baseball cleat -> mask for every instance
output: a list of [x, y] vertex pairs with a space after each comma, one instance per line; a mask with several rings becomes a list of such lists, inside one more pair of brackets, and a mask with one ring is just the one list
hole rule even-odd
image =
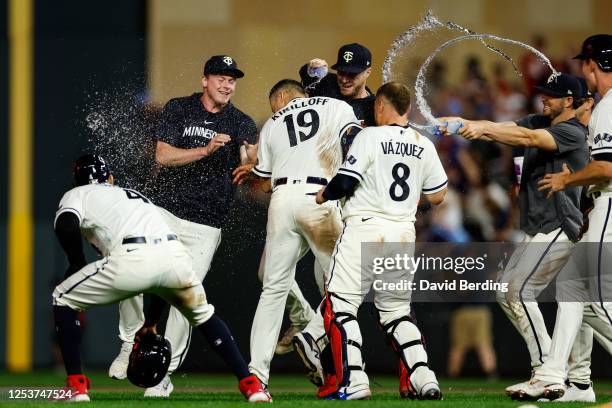
[[121, 380], [127, 378], [127, 368], [129, 364], [129, 357], [133, 347], [134, 343], [130, 342], [123, 342], [119, 353], [112, 363], [109, 369], [108, 373], [109, 377], [117, 380]]
[[322, 399], [327, 399], [338, 391], [338, 384], [336, 376], [333, 374], [326, 374], [324, 383], [318, 388], [317, 393], [317, 398]]
[[67, 398], [63, 399], [63, 401], [70, 402], [91, 402], [88, 394], [88, 390], [90, 387], [90, 380], [86, 376], [82, 375], [68, 375], [66, 382], [66, 391], [69, 391], [69, 394], [65, 394]]
[[159, 384], [153, 387], [147, 388], [144, 393], [144, 397], [149, 398], [168, 398], [172, 392], [174, 388], [169, 375], [166, 375]]
[[336, 393], [331, 394], [324, 399], [335, 400], [371, 400], [371, 391], [368, 384], [362, 384], [355, 386], [350, 385], [345, 387], [340, 387]]
[[[505, 391], [506, 395], [512, 398], [515, 393], [516, 393], [524, 387], [528, 385], [531, 380], [530, 378], [530, 380], [511, 385], [505, 388]], [[532, 377], [533, 379], [533, 374]]]
[[442, 400], [442, 394], [438, 384], [436, 383], [428, 383], [423, 386], [419, 395], [418, 400]]
[[551, 401], [562, 397], [565, 392], [566, 387], [564, 384], [548, 383], [535, 379], [534, 379], [522, 387], [512, 395], [512, 399], [522, 401], [535, 401], [542, 397]]
[[299, 332], [294, 336], [292, 341], [295, 348], [304, 365], [308, 371], [307, 375], [310, 381], [315, 385], [319, 387], [323, 386], [324, 382], [322, 365], [321, 364], [321, 353], [315, 340], [311, 335], [305, 332]]
[[240, 392], [244, 395], [248, 402], [254, 403], [265, 402], [272, 402], [272, 398], [265, 386], [261, 382], [255, 375], [251, 375], [240, 380], [239, 385]]
[[554, 402], [596, 402], [596, 396], [591, 382], [588, 389], [583, 390], [575, 386], [571, 381], [568, 387], [567, 387], [563, 396], [559, 398], [554, 400]]
[[303, 329], [299, 326], [291, 325], [284, 333], [280, 340], [278, 342], [275, 349], [275, 353], [278, 355], [282, 355], [290, 353], [294, 350], [294, 345], [292, 341], [293, 337]]

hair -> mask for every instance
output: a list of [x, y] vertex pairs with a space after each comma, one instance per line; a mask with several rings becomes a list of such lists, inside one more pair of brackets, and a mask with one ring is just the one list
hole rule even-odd
[[382, 85], [378, 90], [376, 94], [377, 98], [382, 96], [387, 101], [391, 104], [399, 115], [405, 115], [408, 111], [410, 107], [410, 92], [407, 86], [399, 82], [389, 82]]
[[276, 83], [271, 89], [269, 93], [269, 99], [271, 99], [274, 95], [280, 91], [292, 91], [303, 95], [307, 94], [304, 88], [301, 83], [295, 80], [291, 79], [283, 79]]
[[585, 103], [588, 98], [584, 97], [586, 98], [573, 98], [572, 107], [573, 110], [577, 109]]

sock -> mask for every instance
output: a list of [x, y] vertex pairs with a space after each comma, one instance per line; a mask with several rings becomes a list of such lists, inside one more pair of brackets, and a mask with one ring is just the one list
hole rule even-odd
[[334, 365], [332, 351], [329, 342], [322, 351], [321, 354], [321, 362], [323, 371], [325, 375], [331, 374], [335, 374], [335, 369]]
[[575, 387], [581, 390], [587, 390], [590, 386], [590, 384], [579, 383], [575, 382], [571, 382]]
[[224, 361], [228, 365], [239, 380], [241, 380], [251, 375], [249, 372], [248, 367], [229, 329], [222, 319], [215, 314], [208, 320], [197, 327], [200, 332], [204, 335], [213, 349]]
[[61, 351], [65, 366], [68, 375], [82, 374], [80, 351], [81, 336], [82, 338], [80, 323], [77, 319], [77, 312], [65, 306], [53, 306], [54, 311], [55, 327], [57, 335], [57, 340]]

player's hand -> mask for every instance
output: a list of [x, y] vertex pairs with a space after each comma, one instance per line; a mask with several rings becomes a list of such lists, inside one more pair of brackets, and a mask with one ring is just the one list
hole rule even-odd
[[203, 157], [210, 155], [231, 141], [231, 137], [226, 134], [221, 134], [219, 133], [213, 137], [210, 141], [203, 149], [204, 155]]
[[328, 201], [323, 195], [323, 193], [325, 189], [325, 187], [323, 187], [317, 192], [316, 199], [316, 203], [318, 204], [322, 204]]
[[484, 124], [470, 121], [463, 121], [463, 126], [459, 129], [457, 133], [461, 136], [468, 140], [476, 140], [482, 137], [486, 132], [486, 127]]
[[323, 59], [317, 58], [313, 58], [315, 59], [310, 60], [308, 65], [307, 72], [309, 76], [315, 78], [315, 77], [320, 79], [326, 76], [328, 72], [328, 63]]
[[448, 129], [446, 125], [451, 122], [459, 122], [463, 125], [465, 121], [466, 120], [460, 117], [439, 117], [437, 118], [436, 118], [439, 122], [443, 124], [443, 125], [438, 126], [438, 128], [440, 135], [445, 136], [450, 136], [453, 134], [448, 131]]
[[[241, 148], [241, 163], [242, 165], [250, 163], [257, 163], [258, 143], [253, 144], [249, 144], [247, 141], [243, 141]], [[243, 154], [244, 151], [244, 156]]]
[[145, 337], [150, 334], [154, 334], [155, 335], [157, 334], [156, 325], [152, 325], [154, 326], [145, 326], [141, 327], [135, 335], [135, 341], [139, 341], [143, 339]]
[[563, 165], [563, 169], [561, 172], [550, 174], [546, 174], [543, 179], [538, 182], [538, 191], [544, 191], [549, 190], [547, 198], [551, 198], [554, 192], [561, 191], [565, 189], [567, 183], [567, 179], [571, 172], [569, 168], [565, 162]]
[[256, 164], [249, 163], [248, 164], [244, 164], [234, 169], [232, 173], [233, 177], [233, 183], [240, 185], [248, 181], [253, 181], [257, 176], [251, 171]]

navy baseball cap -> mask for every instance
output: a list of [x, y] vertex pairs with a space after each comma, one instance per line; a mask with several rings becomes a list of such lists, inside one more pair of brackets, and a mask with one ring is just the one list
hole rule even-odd
[[583, 43], [581, 53], [574, 57], [573, 59], [585, 60], [590, 59], [594, 60], [604, 72], [612, 72], [612, 35], [606, 34], [599, 34], [588, 37]]
[[207, 60], [204, 66], [204, 75], [212, 74], [225, 75], [231, 76], [235, 78], [240, 78], [244, 77], [244, 73], [238, 69], [236, 61], [232, 58], [226, 55], [216, 55]]
[[352, 43], [343, 46], [339, 49], [337, 62], [331, 68], [337, 71], [358, 74], [371, 67], [371, 61], [372, 59], [370, 51], [364, 46], [356, 43]]
[[556, 76], [552, 76], [544, 83], [534, 88], [540, 92], [540, 93], [557, 98], [568, 97], [581, 98], [583, 93], [582, 87], [579, 81], [575, 76], [567, 74], [561, 74]]

